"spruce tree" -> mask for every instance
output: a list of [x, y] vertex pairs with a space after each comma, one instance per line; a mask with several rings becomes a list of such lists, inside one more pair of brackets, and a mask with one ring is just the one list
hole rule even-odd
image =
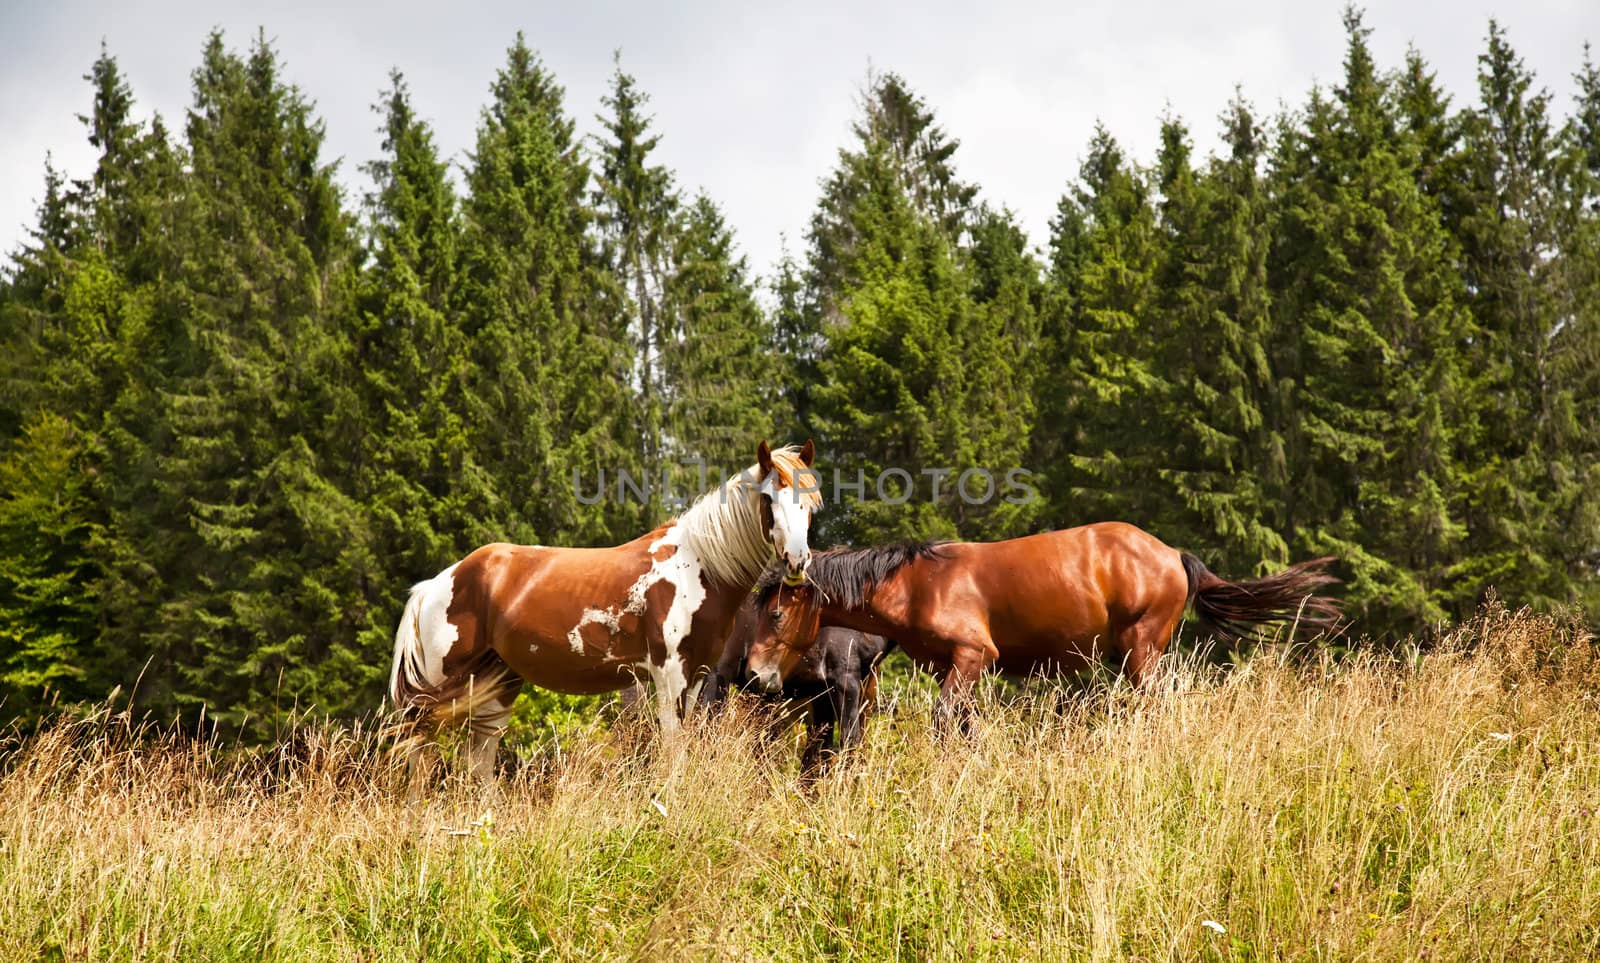
[[1461, 219], [1467, 211], [1469, 183], [1467, 159], [1461, 145], [1464, 124], [1461, 115], [1451, 112], [1450, 99], [1420, 53], [1415, 48], [1408, 50], [1404, 67], [1395, 79], [1395, 94], [1401, 124], [1416, 155], [1414, 159], [1415, 175], [1424, 193], [1438, 208], [1441, 219], [1455, 242], [1459, 237]]
[[749, 463], [752, 439], [777, 438], [775, 413], [781, 402], [778, 360], [772, 355], [770, 326], [755, 298], [744, 258], [735, 251], [733, 236], [717, 206], [702, 193], [681, 214], [673, 231], [672, 270], [665, 292], [667, 338], [660, 361], [666, 404], [664, 427], [674, 462], [698, 460], [708, 466], [708, 485]]
[[1593, 432], [1572, 424], [1568, 376], [1584, 368], [1573, 309], [1583, 310], [1566, 296], [1562, 267], [1570, 258], [1564, 211], [1575, 194], [1562, 173], [1562, 145], [1549, 117], [1549, 94], [1539, 88], [1497, 24], [1490, 23], [1487, 51], [1479, 58], [1479, 103], [1464, 119], [1469, 192], [1460, 231], [1466, 277], [1481, 335], [1471, 346], [1473, 366], [1481, 380], [1475, 396], [1478, 431], [1465, 455], [1476, 469], [1472, 486], [1470, 560], [1463, 573], [1480, 592], [1492, 588], [1512, 603], [1559, 604], [1574, 599], [1573, 579], [1584, 553], [1567, 542], [1584, 529], [1581, 505], [1590, 486], [1574, 481], [1587, 470], [1575, 446]]
[[[961, 497], [959, 474], [955, 479], [958, 499], [951, 507], [958, 530], [971, 538], [1005, 538], [1032, 532], [1046, 508], [1042, 497], [1032, 496], [1013, 483], [1023, 483], [1036, 492], [1041, 479], [1010, 473], [1026, 466], [1037, 413], [1036, 376], [1041, 334], [1040, 315], [1045, 295], [1040, 266], [1030, 251], [1027, 238], [1010, 211], [980, 204], [970, 217], [970, 241], [964, 252], [972, 310], [960, 334], [964, 379], [962, 389], [972, 465], [992, 475], [996, 492], [979, 505]], [[976, 500], [985, 484], [974, 475], [968, 493]]]
[[595, 203], [605, 265], [633, 345], [632, 380], [637, 392], [639, 455], [646, 470], [657, 471], [671, 443], [667, 429], [668, 387], [664, 356], [675, 336], [665, 303], [672, 268], [674, 221], [679, 203], [670, 172], [651, 159], [660, 137], [650, 133], [650, 119], [643, 111], [649, 99], [632, 76], [622, 71], [619, 58], [609, 94], [602, 99], [610, 114], [599, 117], [606, 135], [598, 142]]
[[298, 705], [333, 711], [371, 700], [383, 668], [356, 647], [368, 615], [350, 603], [357, 591], [368, 535], [352, 492], [351, 453], [359, 449], [349, 414], [360, 406], [348, 368], [357, 251], [331, 168], [319, 158], [323, 132], [304, 97], [282, 80], [277, 55], [263, 38], [241, 59], [213, 33], [195, 76], [195, 101], [186, 123], [191, 164], [182, 216], [181, 334], [192, 356], [163, 394], [170, 444], [142, 547], [165, 582], [163, 599], [147, 623], [120, 626], [123, 638], [148, 640], [156, 671], [152, 684], [171, 686], [171, 698], [235, 724], [251, 718], [260, 732], [274, 711]]
[[1415, 148], [1407, 139], [1391, 106], [1388, 86], [1376, 69], [1359, 14], [1348, 12], [1345, 79], [1331, 102], [1315, 95], [1305, 117], [1305, 135], [1287, 143], [1277, 176], [1282, 189], [1275, 297], [1287, 366], [1280, 370], [1293, 384], [1292, 396], [1278, 411], [1287, 424], [1289, 493], [1284, 533], [1293, 553], [1339, 554], [1350, 575], [1350, 613], [1374, 633], [1410, 631], [1431, 623], [1457, 604], [1462, 591], [1456, 570], [1463, 530], [1458, 507], [1464, 483], [1453, 455], [1453, 427], [1446, 415], [1463, 405], [1459, 346], [1473, 335], [1437, 206], [1423, 192], [1414, 168]]
[[1161, 195], [1161, 269], [1156, 325], [1158, 383], [1166, 390], [1160, 404], [1152, 407], [1158, 421], [1145, 436], [1157, 446], [1155, 479], [1172, 500], [1162, 511], [1165, 539], [1203, 551], [1233, 572], [1274, 567], [1286, 562], [1287, 547], [1274, 526], [1283, 479], [1282, 443], [1268, 430], [1265, 412], [1271, 405], [1274, 381], [1267, 354], [1272, 322], [1265, 264], [1268, 245], [1265, 198], [1258, 177], [1260, 134], [1247, 107], [1236, 100], [1224, 116], [1226, 153], [1198, 172], [1190, 165], [1186, 131], [1174, 120], [1165, 124], [1159, 170]]
[[1157, 468], [1148, 434], [1159, 427], [1152, 419], [1155, 406], [1166, 390], [1155, 367], [1154, 310], [1159, 249], [1147, 178], [1127, 161], [1118, 143], [1101, 127], [1092, 140], [1076, 188], [1060, 207], [1053, 247], [1056, 251], [1058, 284], [1067, 285], [1055, 298], [1071, 319], [1055, 328], [1067, 340], [1057, 344], [1056, 362], [1064, 366], [1060, 388], [1066, 399], [1059, 423], [1073, 436], [1062, 444], [1051, 485], [1054, 500], [1051, 523], [1058, 527], [1111, 518], [1149, 526], [1159, 515], [1159, 495], [1150, 483]]
[[603, 544], [637, 528], [642, 512], [639, 505], [607, 496], [588, 504], [602, 472], [610, 485], [620, 468], [640, 472], [630, 426], [634, 405], [626, 378], [631, 358], [625, 314], [608, 309], [603, 260], [589, 232], [595, 213], [586, 201], [590, 173], [574, 138], [574, 122], [562, 111], [563, 90], [519, 35], [492, 86], [492, 103], [484, 110], [467, 175], [457, 305], [472, 350], [464, 389], [474, 460], [492, 474], [495, 501], [487, 507], [485, 521], [501, 540], [551, 544]]
[[[955, 500], [949, 479], [936, 502], [922, 470], [965, 465], [967, 453], [960, 414], [962, 376], [959, 335], [971, 309], [955, 252], [940, 228], [919, 214], [899, 185], [884, 142], [869, 141], [854, 159], [855, 201], [847, 210], [853, 240], [849, 257], [835, 262], [849, 280], [833, 297], [818, 298], [827, 316], [838, 318], [826, 327], [827, 346], [814, 395], [818, 427], [827, 440], [829, 460], [848, 484], [864, 477], [867, 490], [828, 514], [839, 536], [867, 542], [898, 538], [953, 536], [956, 530], [944, 510]], [[913, 497], [912, 487], [921, 484], [925, 497]]]
[[1562, 319], [1552, 337], [1547, 437], [1557, 455], [1547, 472], [1552, 484], [1550, 535], [1555, 537], [1551, 553], [1565, 569], [1570, 583], [1565, 596], [1585, 606], [1592, 624], [1600, 623], [1600, 434], [1594, 427], [1600, 424], [1600, 72], [1586, 45], [1583, 65], [1577, 76], [1576, 109], [1562, 131], [1560, 153], [1558, 266], [1554, 273]]
[[819, 435], [813, 416], [813, 395], [821, 377], [820, 362], [826, 343], [820, 326], [821, 314], [815, 303], [816, 292], [808, 285], [805, 271], [789, 251], [785, 242], [768, 285], [772, 300], [769, 348], [777, 364], [773, 375], [780, 381], [782, 404], [775, 420], [775, 433], [784, 438], [815, 438]]
[[364, 167], [375, 188], [368, 197], [367, 266], [361, 281], [361, 309], [354, 354], [362, 382], [359, 499], [372, 533], [370, 556], [364, 559], [363, 602], [371, 611], [368, 642], [377, 659], [410, 583], [434, 573], [478, 545], [498, 537], [481, 517], [494, 497], [492, 477], [473, 458], [462, 397], [469, 351], [451, 303], [457, 283], [459, 225], [446, 163], [439, 157], [429, 125], [416, 115], [405, 80], [397, 70], [374, 110], [382, 116], [383, 155]]
[[[1027, 384], [1016, 376], [1016, 351], [1006, 349], [1000, 335], [1012, 321], [974, 300], [974, 270], [967, 247], [976, 214], [974, 189], [957, 178], [952, 160], [957, 144], [946, 136], [922, 101], [895, 75], [872, 78], [854, 129], [855, 144], [841, 151], [812, 221], [803, 318], [781, 317], [785, 338], [823, 340], [807, 413], [825, 444], [825, 457], [847, 485], [863, 480], [866, 488], [823, 519], [825, 534], [864, 541], [999, 531], [1022, 523], [1000, 499], [1002, 477], [991, 491], [981, 477], [970, 478], [964, 499], [960, 473], [970, 468], [1004, 472], [1027, 445]], [[991, 222], [989, 266], [1026, 273], [1003, 249], [1017, 241]], [[997, 276], [988, 279], [994, 292], [1014, 296], [1014, 287]], [[1030, 340], [1033, 321], [1024, 315], [1011, 326]]]
[[[131, 566], [145, 567], [142, 549], [122, 523], [142, 520], [150, 509], [156, 455], [143, 441], [161, 420], [151, 416], [167, 360], [176, 350], [160, 309], [172, 244], [171, 215], [180, 167], [158, 117], [147, 127], [133, 117], [133, 97], [113, 58], [104, 48], [86, 76], [93, 90], [90, 111], [79, 116], [97, 153], [93, 176], [71, 184], [47, 165], [47, 191], [34, 243], [20, 252], [0, 304], [5, 330], [6, 379], [16, 391], [7, 393], [7, 423], [35, 426], [22, 450], [42, 444], [41, 459], [79, 477], [36, 480], [53, 485], [72, 506], [73, 531], [85, 535], [92, 564], [51, 571], [46, 560], [62, 557], [48, 551], [20, 562], [34, 579], [56, 579], [69, 586], [74, 604], [93, 610], [95, 617], [69, 620], [83, 636], [62, 645], [81, 653], [75, 671], [83, 695], [101, 694], [118, 684], [130, 685], [145, 657], [143, 639], [113, 639], [120, 614], [139, 607], [135, 620], [143, 624], [153, 594], [129, 594], [120, 576]], [[153, 590], [161, 583], [141, 577], [140, 589]], [[64, 523], [56, 517], [42, 526], [55, 531]]]
[[860, 116], [851, 128], [858, 150], [840, 150], [839, 164], [826, 182], [809, 230], [809, 283], [827, 322], [837, 321], [839, 293], [860, 279], [854, 270], [861, 245], [868, 242], [855, 207], [873, 202], [864, 193], [874, 188], [874, 168], [881, 168], [881, 178], [901, 194], [913, 211], [951, 244], [962, 241], [977, 189], [957, 178], [952, 159], [959, 145], [938, 125], [930, 108], [896, 73], [870, 74], [859, 107]]
[[31, 721], [58, 698], [68, 701], [99, 696], [87, 667], [93, 658], [97, 612], [93, 591], [101, 571], [93, 545], [99, 533], [82, 439], [63, 415], [44, 411], [31, 420], [16, 443], [0, 461], [0, 697], [9, 716]]

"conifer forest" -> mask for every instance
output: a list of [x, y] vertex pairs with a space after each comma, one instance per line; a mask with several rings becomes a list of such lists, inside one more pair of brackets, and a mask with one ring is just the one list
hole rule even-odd
[[[1600, 621], [1600, 63], [1587, 56], [1570, 103], [1553, 99], [1499, 26], [1487, 27], [1473, 97], [1448, 97], [1422, 52], [1378, 63], [1359, 13], [1346, 15], [1343, 74], [1273, 113], [1240, 99], [1207, 118], [1158, 117], [1159, 153], [1135, 158], [1101, 127], [1082, 158], [1063, 158], [1060, 201], [1043, 240], [963, 174], [959, 139], [906, 75], [870, 73], [804, 235], [778, 264], [750, 264], [714, 193], [688, 193], [660, 160], [647, 90], [621, 60], [601, 103], [574, 103], [527, 39], [511, 36], [501, 64], [486, 64], [474, 146], [461, 157], [444, 157], [399, 70], [372, 92], [383, 152], [349, 172], [325, 156], [323, 123], [270, 42], [212, 34], [199, 51], [183, 116], [148, 115], [108, 48], [87, 69], [80, 120], [98, 159], [89, 170], [44, 169], [35, 224], [0, 268], [0, 716], [25, 720], [118, 691], [157, 718], [211, 719], [259, 740], [293, 709], [350, 718], [380, 706], [406, 590], [485, 542], [608, 546], [637, 536], [682, 506], [659, 485], [640, 498], [593, 497], [602, 480], [704, 463], [713, 482], [751, 463], [756, 444], [816, 441], [822, 477], [870, 480], [817, 515], [813, 547], [924, 538], [998, 539], [1107, 519], [1129, 520], [1234, 577], [1267, 573], [1297, 559], [1336, 554], [1351, 648], [1430, 636], [1491, 600]], [[927, 471], [1026, 471], [1033, 499], [964, 499], [950, 476], [935, 495]], [[914, 498], [881, 497], [871, 481], [892, 468], [917, 481]], [[1195, 130], [1222, 133], [1216, 153], [1197, 152]]]

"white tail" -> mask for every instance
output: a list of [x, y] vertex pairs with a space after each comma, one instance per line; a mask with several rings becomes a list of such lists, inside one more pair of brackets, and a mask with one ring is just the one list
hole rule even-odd
[[402, 702], [405, 689], [415, 690], [425, 685], [424, 655], [420, 633], [420, 611], [427, 588], [433, 583], [431, 579], [416, 584], [412, 588], [396, 633], [394, 657], [389, 688], [389, 698], [396, 709], [406, 708]]

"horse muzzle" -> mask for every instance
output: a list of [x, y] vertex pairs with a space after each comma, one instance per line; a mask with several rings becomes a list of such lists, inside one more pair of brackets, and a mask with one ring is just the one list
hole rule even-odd
[[779, 693], [782, 688], [782, 681], [777, 669], [769, 667], [761, 670], [757, 670], [753, 674], [756, 682], [762, 691], [771, 694]]

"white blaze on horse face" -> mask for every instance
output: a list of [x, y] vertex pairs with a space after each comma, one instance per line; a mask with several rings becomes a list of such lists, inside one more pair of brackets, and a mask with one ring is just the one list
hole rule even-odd
[[427, 584], [418, 614], [418, 634], [423, 657], [423, 665], [426, 681], [430, 684], [437, 684], [444, 676], [443, 662], [458, 640], [458, 630], [447, 618], [453, 595], [453, 574], [457, 565], [451, 565]]
[[[775, 549], [784, 559], [791, 570], [802, 570], [810, 564], [810, 554], [808, 543], [808, 534], [811, 511], [804, 499], [804, 494], [796, 487], [792, 486], [776, 490], [767, 488], [772, 510], [773, 524], [770, 532]], [[770, 480], [765, 484], [772, 485]]]

